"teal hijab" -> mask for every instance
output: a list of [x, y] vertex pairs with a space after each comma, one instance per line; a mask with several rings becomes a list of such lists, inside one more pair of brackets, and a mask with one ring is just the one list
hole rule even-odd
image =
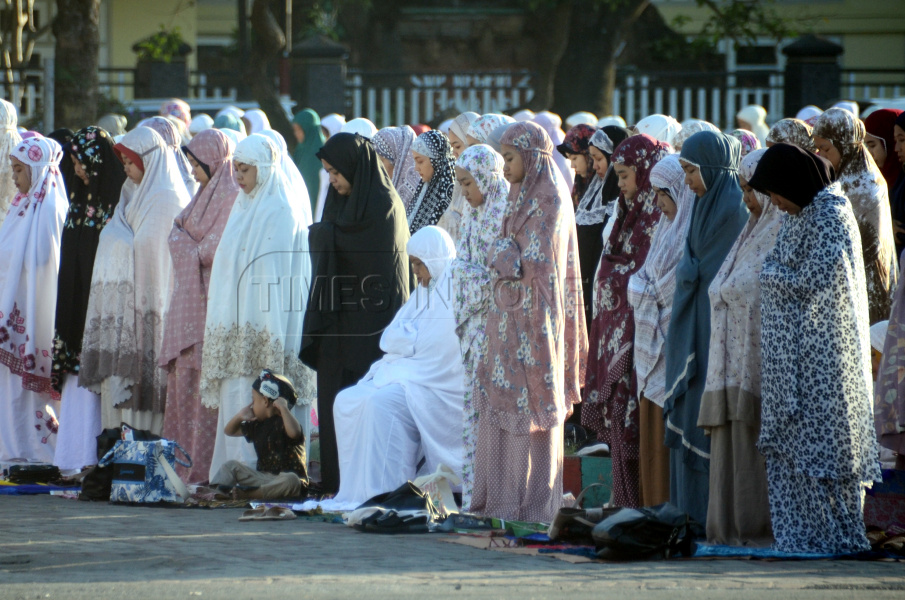
[[224, 113], [217, 117], [214, 122], [214, 128], [219, 129], [229, 129], [243, 133], [246, 133], [244, 125], [240, 119], [234, 115], [229, 113]]
[[312, 215], [315, 211], [319, 193], [320, 179], [319, 175], [322, 165], [316, 154], [324, 145], [326, 141], [321, 128], [320, 118], [316, 112], [311, 109], [305, 109], [295, 114], [293, 122], [299, 126], [304, 133], [304, 141], [296, 145], [293, 151], [293, 159], [303, 178], [307, 187], [312, 206]]
[[695, 201], [684, 253], [677, 266], [673, 308], [666, 341], [666, 402], [663, 413], [667, 421], [666, 445], [675, 449], [685, 449], [685, 463], [705, 473], [709, 460], [710, 440], [697, 425], [698, 413], [706, 379], [710, 332], [710, 304], [708, 288], [749, 217], [749, 213], [743, 201], [738, 172], [742, 146], [735, 138], [713, 131], [695, 133], [685, 141], [681, 151], [681, 160], [699, 167], [707, 192]]

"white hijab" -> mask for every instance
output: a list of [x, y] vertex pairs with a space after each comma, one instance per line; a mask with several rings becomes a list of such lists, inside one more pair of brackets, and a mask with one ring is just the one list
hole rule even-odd
[[683, 127], [677, 120], [670, 116], [659, 114], [654, 114], [644, 118], [635, 125], [635, 128], [639, 134], [647, 134], [659, 141], [673, 145], [675, 141], [676, 136]]
[[12, 179], [12, 170], [9, 159], [10, 153], [22, 140], [17, 128], [17, 112], [15, 106], [6, 100], [0, 99], [0, 224], [2, 224], [10, 206], [11, 201], [16, 194], [16, 189]]
[[341, 132], [350, 133], [356, 133], [370, 140], [378, 130], [374, 124], [368, 118], [356, 118], [345, 123], [341, 128]]
[[260, 134], [252, 134], [236, 147], [234, 161], [257, 167], [256, 185], [250, 192], [239, 191], [212, 265], [205, 332], [200, 389], [203, 405], [214, 408], [219, 406], [221, 385], [225, 380], [254, 376], [265, 368], [282, 373], [292, 381], [299, 394], [301, 404], [308, 404], [315, 395], [314, 373], [297, 358], [308, 294], [308, 284], [311, 274], [307, 229], [310, 224], [302, 210], [302, 203], [292, 199], [294, 193], [282, 171], [280, 151], [272, 140]]
[[267, 115], [260, 109], [249, 109], [242, 117], [248, 122], [249, 128], [248, 134], [261, 133], [266, 130], [270, 130], [271, 128]]
[[767, 111], [761, 105], [749, 105], [740, 110], [737, 114], [736, 118], [744, 121], [751, 125], [750, 130], [756, 135], [760, 142], [763, 148], [766, 144], [766, 137], [769, 132], [769, 127], [766, 123]]
[[288, 147], [284, 138], [280, 133], [272, 129], [268, 129], [258, 132], [263, 136], [267, 137], [276, 144], [280, 154], [280, 165], [284, 176], [289, 183], [289, 198], [295, 204], [300, 203], [299, 208], [302, 212], [306, 223], [311, 224], [312, 220], [310, 201], [307, 188], [300, 172], [288, 152]]
[[194, 136], [204, 130], [213, 128], [214, 120], [210, 116], [205, 113], [202, 113], [192, 118], [192, 120], [189, 126], [189, 133]]
[[138, 156], [144, 168], [142, 180], [137, 184], [127, 179], [122, 188], [120, 200], [110, 221], [101, 232], [92, 278], [81, 359], [80, 385], [103, 395], [105, 408], [115, 407], [162, 413], [164, 408], [167, 374], [158, 367], [158, 355], [162, 346], [163, 322], [172, 283], [172, 264], [169, 253], [168, 238], [174, 218], [191, 202], [174, 156], [161, 136], [149, 127], [138, 127], [126, 135], [117, 147], [124, 147]]
[[[0, 337], [3, 341], [0, 351], [0, 364], [18, 377], [23, 388], [58, 397], [51, 384], [53, 346], [60, 250], [63, 227], [69, 206], [64, 183], [59, 168], [63, 153], [59, 144], [52, 139], [38, 136], [20, 141], [10, 154], [31, 168], [31, 186], [26, 194], [17, 193], [12, 200], [7, 218], [0, 227], [0, 312]], [[9, 320], [17, 319], [15, 326], [10, 326]]]
[[343, 127], [346, 123], [345, 117], [336, 113], [332, 113], [327, 115], [321, 119], [321, 126], [327, 130], [330, 137], [342, 131]]
[[408, 300], [399, 310], [381, 337], [380, 347], [387, 354], [372, 367], [363, 380], [371, 380], [378, 388], [396, 382], [406, 388], [407, 395], [414, 394], [423, 402], [435, 401], [439, 397], [460, 405], [464, 397], [464, 368], [459, 350], [452, 300], [453, 294], [450, 264], [457, 257], [453, 240], [441, 227], [427, 225], [413, 235], [407, 245], [407, 254], [423, 261], [431, 274], [431, 282], [427, 288], [419, 284]]

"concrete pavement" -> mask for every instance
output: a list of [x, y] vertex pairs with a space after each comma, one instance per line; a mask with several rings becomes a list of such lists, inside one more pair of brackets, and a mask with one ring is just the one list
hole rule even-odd
[[572, 564], [546, 556], [523, 556], [441, 542], [442, 534], [384, 536], [359, 533], [343, 525], [298, 521], [238, 523], [238, 509], [191, 509], [117, 506], [104, 503], [89, 503], [46, 496], [0, 496], [0, 519], [3, 543], [0, 547], [0, 598], [44, 599], [149, 598], [316, 599], [491, 598], [527, 600], [535, 598], [701, 600], [727, 598], [744, 600], [765, 597], [828, 600], [840, 598], [905, 599], [905, 563], [887, 562], [823, 561], [681, 560], [619, 564]]

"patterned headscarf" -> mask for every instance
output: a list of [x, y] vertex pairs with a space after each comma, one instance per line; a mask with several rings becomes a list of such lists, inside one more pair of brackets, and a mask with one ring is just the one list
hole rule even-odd
[[619, 195], [613, 230], [605, 244], [595, 278], [595, 316], [591, 329], [586, 389], [590, 392], [587, 401], [602, 403], [603, 411], [582, 411], [582, 422], [601, 433], [613, 415], [614, 409], [613, 403], [625, 403], [624, 412], [626, 441], [636, 440], [638, 435], [638, 408], [634, 379], [624, 380], [624, 376], [632, 370], [633, 359], [634, 319], [627, 297], [628, 279], [643, 265], [651, 244], [651, 239], [661, 215], [650, 180], [650, 172], [656, 164], [670, 153], [670, 146], [646, 134], [640, 134], [628, 138], [620, 143], [611, 158], [614, 164], [627, 166], [635, 170], [637, 191], [633, 198], [627, 199], [623, 194]]
[[165, 101], [162, 105], [159, 112], [160, 115], [165, 117], [170, 116], [177, 118], [184, 123], [187, 128], [190, 125], [192, 120], [190, 106], [183, 100], [176, 98], [172, 98]]
[[703, 131], [711, 131], [718, 132], [721, 130], [711, 123], [700, 119], [689, 119], [681, 123], [681, 129], [676, 133], [672, 144], [677, 153], [680, 151], [685, 141], [694, 134]]
[[584, 173], [575, 172], [575, 178], [571, 195], [574, 207], [578, 205], [587, 191], [592, 180], [596, 175], [593, 169], [593, 163], [588, 150], [591, 139], [597, 130], [595, 126], [579, 124], [569, 130], [563, 142], [556, 147], [559, 153], [568, 158], [570, 154], [579, 154], [585, 157], [588, 170]]
[[466, 133], [466, 135], [478, 140], [479, 143], [486, 143], [489, 135], [498, 127], [516, 122], [513, 118], [506, 115], [492, 113], [483, 115], [471, 123]]
[[415, 132], [408, 124], [398, 127], [387, 127], [380, 130], [372, 137], [372, 142], [378, 155], [393, 163], [393, 171], [392, 180], [393, 184], [408, 213], [415, 198], [420, 181], [420, 177], [415, 169], [415, 165], [411, 150], [416, 138]]
[[742, 158], [743, 158], [753, 151], [761, 148], [760, 141], [754, 133], [748, 130], [742, 129], [735, 129], [728, 134], [735, 138], [740, 142], [742, 147], [741, 154]]
[[473, 122], [480, 118], [481, 115], [477, 113], [469, 111], [458, 115], [450, 126], [450, 132], [456, 136], [463, 144], [467, 144], [466, 138], [469, 128]]
[[480, 207], [474, 208], [469, 205], [463, 218], [459, 236], [460, 257], [466, 261], [484, 264], [492, 244], [499, 236], [510, 186], [503, 175], [504, 162], [501, 155], [485, 144], [479, 144], [466, 149], [457, 161], [456, 166], [469, 172], [474, 179], [484, 199], [484, 203]]
[[813, 141], [811, 137], [812, 128], [809, 124], [802, 120], [789, 118], [785, 118], [778, 121], [774, 124], [767, 135], [766, 142], [773, 144], [780, 143], [787, 143], [795, 145], [801, 148], [812, 152], [815, 150]]
[[[431, 130], [418, 136], [412, 146], [412, 150], [429, 158], [434, 171], [430, 183], [420, 182], [416, 190], [414, 203], [408, 213], [410, 234], [413, 234], [426, 225], [435, 225], [446, 210], [451, 200], [455, 181], [454, 169], [455, 159], [448, 139], [442, 132]], [[423, 198], [420, 197], [425, 185], [427, 187]]]
[[[76, 132], [70, 144], [70, 151], [84, 167], [90, 182], [86, 188], [81, 180], [73, 182], [70, 197], [70, 211], [67, 226], [81, 224], [101, 230], [111, 218], [115, 207], [119, 201], [122, 186], [125, 181], [125, 174], [116, 158], [113, 139], [109, 133], [97, 126], [90, 126]], [[86, 210], [87, 205], [94, 207], [90, 215], [86, 212], [83, 219], [79, 213]]]
[[676, 284], [676, 267], [680, 259], [693, 209], [695, 195], [684, 183], [685, 173], [676, 154], [665, 157], [655, 165], [650, 174], [651, 187], [666, 190], [676, 205], [677, 211], [672, 221], [663, 213], [655, 229], [647, 256], [641, 268], [629, 279], [628, 298], [633, 308], [635, 324], [635, 337], [634, 356], [638, 396], [643, 395], [659, 406], [664, 404], [665, 368], [664, 344], [672, 312], [672, 305]]

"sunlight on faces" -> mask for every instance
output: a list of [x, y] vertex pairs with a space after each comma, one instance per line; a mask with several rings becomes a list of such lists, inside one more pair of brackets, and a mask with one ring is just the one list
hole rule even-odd
[[122, 155], [123, 168], [126, 175], [133, 183], [138, 184], [142, 181], [144, 174], [143, 170], [139, 166], [135, 164], [126, 156]]
[[186, 155], [189, 163], [192, 167], [192, 173], [194, 178], [200, 185], [202, 187], [206, 186], [209, 181], [209, 178], [199, 162], [193, 157], [189, 155]]
[[885, 147], [884, 141], [877, 137], [870, 134], [866, 134], [864, 144], [876, 163], [876, 164], [881, 166], [885, 163], [887, 156], [887, 151]]
[[246, 194], [252, 191], [256, 185], [257, 175], [257, 167], [252, 165], [235, 161], [236, 182]]
[[477, 145], [482, 143], [476, 138], [470, 135], [466, 135], [466, 142], [469, 147]]
[[321, 161], [325, 170], [329, 176], [329, 182], [339, 195], [346, 196], [352, 195], [351, 194], [352, 187], [350, 182], [330, 164], [322, 158]]
[[293, 131], [296, 141], [300, 144], [305, 141], [305, 134], [303, 128], [297, 123], [292, 123]]
[[905, 163], [905, 131], [899, 125], [895, 125], [894, 128], [895, 150], [900, 163]]
[[677, 206], [667, 190], [659, 188], [654, 188], [657, 195], [657, 206], [669, 221], [674, 221], [677, 214]]
[[753, 125], [748, 122], [744, 120], [737, 117], [736, 119], [738, 126], [739, 129], [743, 129], [745, 130], [752, 131], [753, 129]]
[[389, 177], [392, 179], [394, 171], [394, 166], [393, 162], [386, 158], [378, 154], [378, 157], [381, 163], [384, 167]]
[[801, 210], [802, 208], [782, 196], [773, 192], [769, 192], [769, 194], [772, 204], [776, 206], [778, 209], [791, 215], [797, 215]]
[[504, 167], [503, 171], [505, 179], [511, 184], [521, 183], [525, 176], [525, 170], [524, 163], [520, 154], [514, 146], [502, 144], [501, 149], [501, 154], [504, 159]]
[[412, 151], [415, 163], [415, 169], [424, 183], [429, 183], [434, 174], [434, 168], [430, 161], [430, 158], [422, 154]]
[[812, 136], [818, 155], [828, 160], [837, 171], [841, 162], [841, 155], [838, 149], [837, 150], [830, 140], [815, 135]]
[[431, 280], [431, 275], [426, 265], [421, 260], [414, 256], [410, 256], [410, 263], [414, 274], [419, 284], [427, 288]]
[[467, 170], [457, 166], [455, 167], [456, 177], [466, 200], [472, 208], [477, 208], [485, 202], [481, 191], [473, 177]]
[[588, 169], [588, 158], [582, 154], [570, 154], [568, 158], [573, 169], [577, 175], [586, 176]]
[[614, 171], [618, 178], [618, 187], [626, 200], [632, 200], [638, 192], [637, 181], [637, 174], [635, 168], [619, 163], [614, 163]]
[[74, 167], [74, 172], [85, 185], [89, 185], [89, 178], [84, 166], [77, 158], [74, 154], [70, 154], [70, 157], [73, 163]]
[[597, 176], [602, 179], [605, 177], [608, 166], [608, 161], [604, 153], [594, 146], [589, 146], [589, 153], [593, 163], [593, 168]]
[[745, 204], [749, 210], [756, 218], [760, 218], [762, 211], [761, 206], [755, 194], [755, 190], [750, 186], [745, 178], [740, 176], [739, 179], [740, 186], [743, 192], [743, 199]]
[[456, 134], [449, 130], [448, 137], [449, 141], [454, 154], [457, 160], [467, 147], [466, 143], [461, 140]]
[[685, 174], [684, 182], [698, 197], [702, 197], [706, 193], [707, 189], [701, 174], [700, 169], [696, 166], [679, 159]]
[[23, 194], [27, 194], [31, 186], [31, 171], [30, 167], [14, 157], [10, 157], [10, 160], [12, 168], [12, 177], [14, 184], [19, 192]]

